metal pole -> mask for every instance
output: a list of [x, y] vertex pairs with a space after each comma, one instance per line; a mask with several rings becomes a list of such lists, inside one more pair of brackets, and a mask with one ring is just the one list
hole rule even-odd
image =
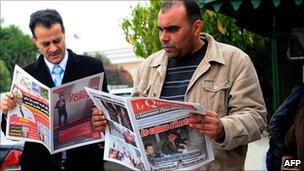
[[280, 98], [279, 77], [278, 63], [277, 58], [277, 45], [275, 31], [275, 24], [276, 26], [275, 20], [275, 16], [274, 14], [273, 23], [273, 34], [271, 38], [271, 47], [272, 65], [272, 76], [273, 94], [273, 111], [277, 111], [276, 110], [278, 107], [280, 102]]

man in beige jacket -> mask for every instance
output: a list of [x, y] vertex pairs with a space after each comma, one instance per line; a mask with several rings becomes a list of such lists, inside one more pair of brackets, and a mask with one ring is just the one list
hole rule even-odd
[[167, 1], [162, 7], [158, 15], [157, 27], [160, 29], [159, 36], [160, 40], [163, 46], [163, 50], [157, 52], [144, 61], [140, 67], [134, 82], [134, 96], [139, 96], [158, 97], [170, 100], [178, 100], [199, 103], [208, 110], [206, 116], [202, 118], [202, 124], [190, 125], [192, 127], [198, 129], [201, 134], [209, 136], [213, 139], [213, 148], [215, 156], [215, 160], [206, 166], [205, 169], [212, 170], [243, 170], [247, 148], [247, 144], [260, 138], [260, 134], [264, 130], [266, 123], [266, 110], [259, 83], [254, 67], [249, 57], [243, 52], [235, 47], [217, 42], [209, 34], [201, 34], [203, 24], [199, 7], [195, 1], [186, 0], [184, 1]]
[[[133, 96], [152, 97], [160, 98], [170, 100], [175, 100], [199, 103], [208, 110], [205, 117], [193, 114], [193, 117], [201, 117], [201, 124], [192, 124], [189, 126], [196, 129], [203, 135], [207, 135], [213, 140], [212, 144], [215, 156], [215, 160], [199, 170], [244, 170], [244, 165], [247, 149], [247, 144], [261, 138], [260, 136], [266, 125], [266, 110], [259, 83], [255, 69], [248, 55], [235, 47], [215, 41], [211, 35], [201, 33], [203, 25], [199, 5], [193, 0], [186, 0], [182, 1], [166, 1], [162, 7], [158, 15], [157, 27], [159, 28], [159, 37], [164, 49], [153, 54], [143, 62], [139, 69], [134, 82], [134, 89]], [[92, 120], [98, 121], [98, 117]], [[94, 124], [97, 128], [99, 124]]]

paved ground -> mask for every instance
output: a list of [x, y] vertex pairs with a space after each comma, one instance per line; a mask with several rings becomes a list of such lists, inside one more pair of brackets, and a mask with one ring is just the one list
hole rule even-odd
[[266, 156], [266, 152], [268, 151], [269, 145], [269, 137], [267, 136], [260, 140], [249, 144], [249, 146], [245, 163], [245, 170], [248, 171], [266, 171], [266, 166], [265, 162]]
[[[266, 171], [265, 163], [265, 159], [266, 153], [268, 149], [269, 145], [268, 146], [269, 139], [267, 135], [265, 135], [262, 139], [255, 142], [249, 144], [247, 155], [245, 163], [245, 170], [248, 171]], [[104, 166], [106, 171], [129, 171], [131, 170], [123, 166], [110, 162], [106, 162]]]

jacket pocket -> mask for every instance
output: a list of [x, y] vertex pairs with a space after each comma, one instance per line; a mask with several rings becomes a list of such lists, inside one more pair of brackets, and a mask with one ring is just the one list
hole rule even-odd
[[216, 112], [222, 117], [226, 115], [227, 115], [227, 111], [228, 95], [228, 91], [229, 85], [227, 81], [217, 82], [212, 81], [214, 80], [203, 80], [202, 83], [203, 90], [205, 91], [205, 95], [207, 96], [202, 98], [206, 98], [206, 102], [208, 107], [208, 109], [212, 110], [215, 112]]
[[226, 81], [219, 83], [214, 83], [214, 81], [212, 80], [204, 80], [202, 83], [204, 89], [209, 92], [216, 92], [230, 88], [229, 87], [229, 86], [227, 82], [228, 81]]

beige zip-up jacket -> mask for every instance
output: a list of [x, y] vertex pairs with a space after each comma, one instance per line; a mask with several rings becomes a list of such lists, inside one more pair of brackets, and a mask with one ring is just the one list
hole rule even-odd
[[[223, 142], [215, 142], [214, 139], [212, 144], [215, 158], [215, 160], [199, 170], [217, 170], [221, 171], [236, 170], [244, 170], [244, 165], [247, 149], [247, 144], [261, 138], [261, 134], [266, 126], [266, 109], [261, 90], [255, 69], [248, 55], [243, 52], [239, 49], [235, 47], [215, 41], [213, 37], [205, 33], [201, 36], [209, 41], [206, 53], [203, 59], [198, 66], [193, 75], [187, 88], [185, 96], [185, 101], [199, 103], [205, 108], [217, 112], [220, 117], [226, 134]], [[134, 83], [134, 88], [132, 96], [156, 97], [160, 97], [165, 78], [168, 59], [164, 50], [162, 50], [153, 54], [142, 63], [137, 73]]]

